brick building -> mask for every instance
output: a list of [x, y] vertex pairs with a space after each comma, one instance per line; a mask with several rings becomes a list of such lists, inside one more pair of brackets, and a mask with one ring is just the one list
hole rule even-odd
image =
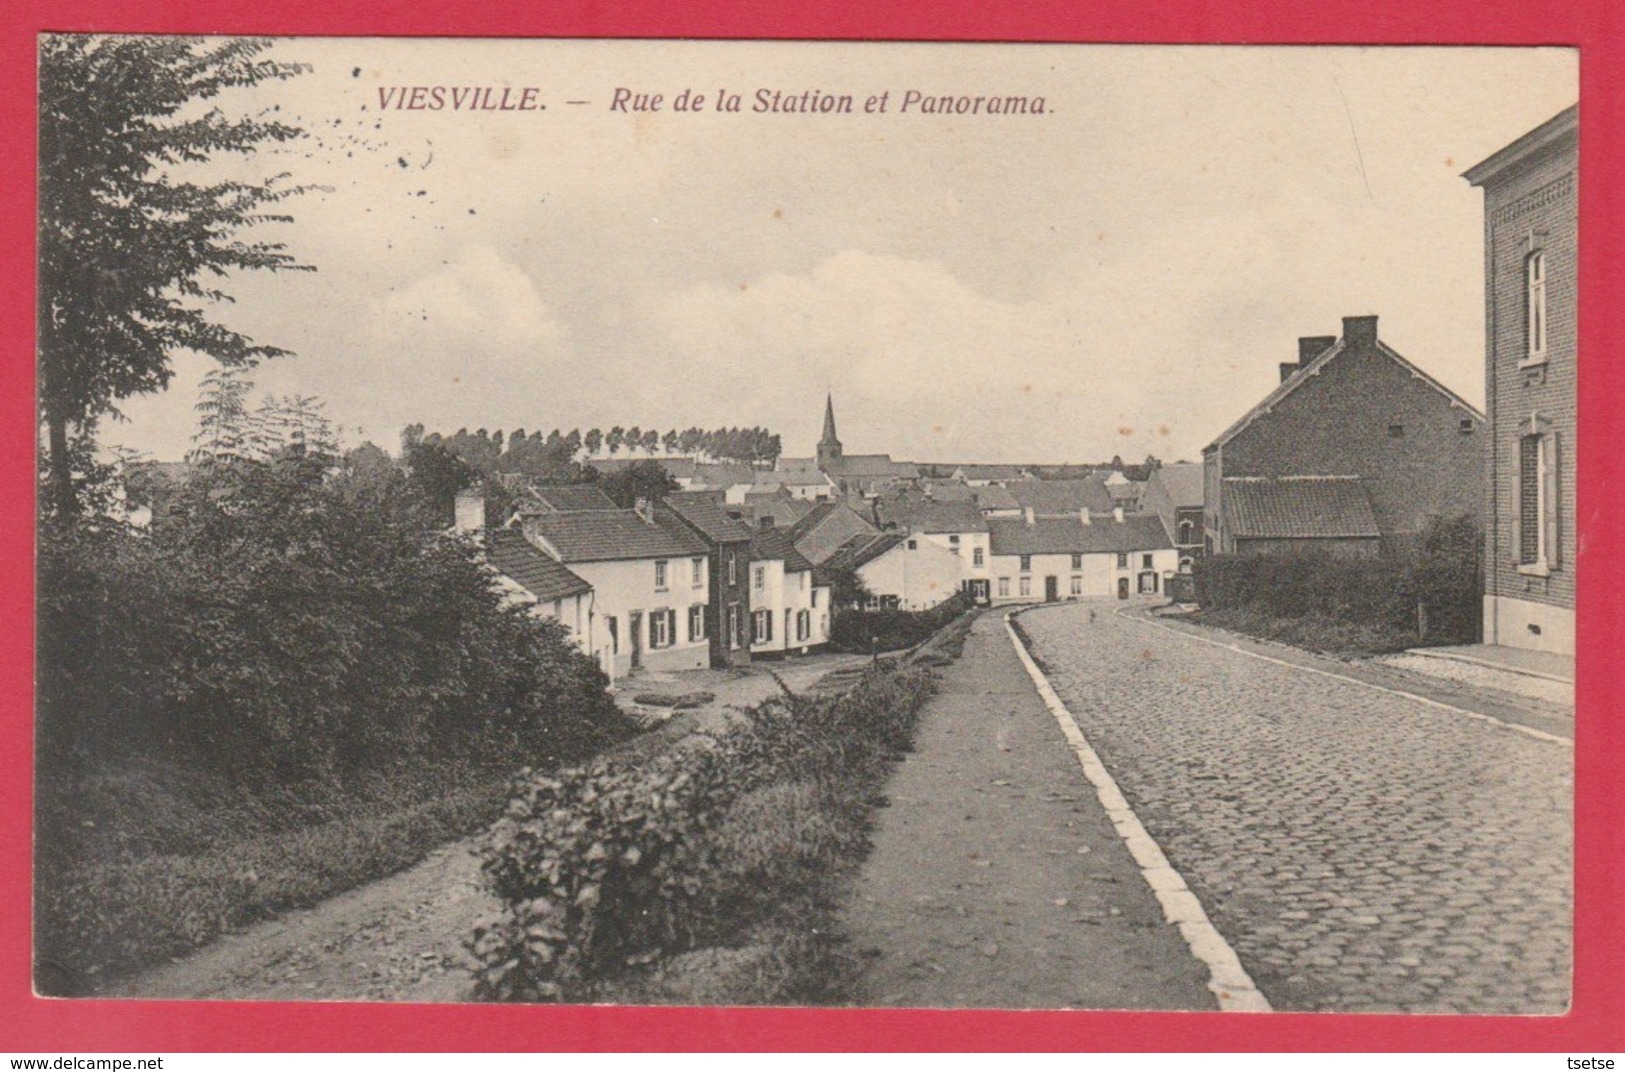
[[[1223, 554], [1325, 544], [1338, 539], [1351, 552], [1368, 553], [1376, 549], [1366, 525], [1357, 532], [1331, 534], [1348, 520], [1370, 518], [1382, 546], [1401, 547], [1415, 537], [1432, 516], [1483, 516], [1483, 416], [1472, 406], [1379, 340], [1376, 316], [1344, 317], [1342, 335], [1300, 338], [1297, 361], [1280, 365], [1281, 383], [1203, 451], [1204, 551]], [[1227, 489], [1242, 487], [1250, 501], [1267, 495], [1269, 525], [1257, 532], [1242, 532], [1240, 519], [1261, 514], [1227, 505]], [[1370, 515], [1347, 501], [1352, 496], [1365, 499]], [[1300, 477], [1358, 478], [1334, 484]], [[1258, 479], [1278, 482], [1260, 490]], [[1303, 520], [1299, 530], [1290, 525], [1293, 518]], [[1248, 546], [1248, 534], [1261, 541]]]
[[1484, 629], [1486, 643], [1574, 653], [1576, 482], [1574, 476], [1577, 400], [1577, 107], [1571, 107], [1465, 172], [1465, 179], [1485, 192], [1486, 388], [1489, 430]]
[[707, 605], [705, 611], [710, 665], [717, 668], [749, 664], [751, 655], [749, 628], [752, 610], [749, 581], [752, 531], [748, 525], [730, 516], [713, 492], [679, 492], [671, 495], [656, 510], [700, 538], [707, 548], [709, 585]]

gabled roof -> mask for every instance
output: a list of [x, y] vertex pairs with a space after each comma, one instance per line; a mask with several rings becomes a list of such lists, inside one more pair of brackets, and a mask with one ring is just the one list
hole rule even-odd
[[810, 571], [814, 568], [812, 563], [796, 549], [786, 531], [775, 527], [758, 527], [750, 533], [750, 556], [753, 561], [772, 559], [784, 560], [786, 572]]
[[[568, 512], [588, 510], [614, 510], [618, 508], [614, 501], [594, 484], [571, 484], [567, 485], [532, 485], [527, 490], [527, 496], [543, 509], [559, 512]], [[533, 508], [532, 504], [522, 501], [519, 508], [524, 512]]]
[[541, 538], [566, 563], [660, 558], [703, 554], [708, 549], [702, 539], [672, 519], [651, 524], [632, 510], [618, 510], [529, 515], [524, 520], [525, 534]]
[[1158, 516], [1147, 514], [1126, 516], [1122, 521], [1103, 520], [1085, 524], [1077, 517], [1038, 518], [1030, 525], [1023, 519], [988, 519], [991, 553], [995, 555], [1128, 553], [1169, 549], [1172, 545]]
[[793, 470], [765, 470], [753, 472], [750, 483], [756, 488], [773, 488], [783, 486], [830, 486], [832, 482], [829, 477], [822, 472], [815, 469], [811, 470], [797, 469]]
[[902, 533], [888, 532], [876, 534], [861, 534], [851, 538], [820, 565], [823, 573], [845, 569], [856, 570], [880, 557], [903, 543], [907, 537]]
[[1037, 515], [1056, 515], [1075, 514], [1086, 507], [1093, 513], [1110, 514], [1114, 506], [1114, 502], [1102, 476], [1096, 475], [1084, 479], [1015, 481], [1005, 485], [1020, 507], [1033, 509]]
[[713, 498], [704, 498], [703, 494], [692, 496], [669, 496], [663, 506], [702, 534], [704, 538], [714, 543], [740, 542], [752, 539], [751, 529], [746, 525], [730, 517], [722, 505]]
[[1223, 481], [1222, 506], [1225, 527], [1237, 538], [1361, 538], [1381, 536], [1363, 482], [1356, 476], [1301, 476], [1280, 478], [1227, 478]]
[[1174, 507], [1201, 507], [1204, 502], [1204, 465], [1196, 463], [1173, 463], [1164, 465], [1153, 472], [1150, 481], [1159, 484]]
[[856, 478], [870, 477], [875, 478], [895, 477], [916, 478], [920, 475], [917, 467], [912, 463], [892, 461], [890, 455], [845, 455], [826, 464], [826, 469], [832, 476]]
[[749, 515], [750, 521], [758, 524], [765, 518], [770, 518], [777, 527], [788, 529], [813, 511], [818, 504], [788, 496], [759, 496], [746, 494], [745, 502], [734, 509]]
[[843, 502], [828, 502], [816, 505], [813, 510], [794, 524], [787, 530], [790, 537], [804, 556], [816, 564], [825, 562], [850, 540], [858, 536], [875, 536], [879, 530], [859, 513]]
[[1572, 105], [1464, 172], [1462, 177], [1475, 186], [1483, 186], [1508, 168], [1533, 156], [1565, 143], [1578, 135], [1578, 105]]
[[517, 529], [505, 528], [490, 532], [485, 557], [490, 566], [530, 592], [538, 601], [543, 602], [584, 594], [593, 590], [590, 584], [532, 544]]
[[1143, 484], [1134, 482], [1112, 483], [1108, 482], [1106, 486], [1109, 494], [1115, 503], [1134, 501], [1139, 499], [1143, 492]]
[[[1333, 345], [1278, 385], [1259, 402], [1204, 449], [1203, 454], [1219, 449], [1305, 384], [1310, 382], [1328, 364], [1349, 350], [1345, 339], [1339, 339]], [[1460, 407], [1481, 420], [1483, 416], [1476, 408], [1378, 339], [1375, 343], [1375, 352], [1398, 364], [1413, 376], [1444, 396], [1451, 405]]]
[[881, 523], [930, 534], [983, 532], [987, 531], [987, 523], [977, 506], [970, 502], [943, 502], [927, 500], [911, 495], [900, 498], [879, 500], [874, 507]]

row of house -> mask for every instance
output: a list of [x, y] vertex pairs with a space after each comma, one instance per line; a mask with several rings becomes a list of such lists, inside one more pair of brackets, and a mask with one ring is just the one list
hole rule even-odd
[[455, 530], [478, 540], [498, 586], [510, 600], [560, 624], [579, 647], [594, 658], [613, 682], [640, 669], [676, 671], [742, 664], [758, 657], [810, 652], [828, 643], [830, 623], [829, 589], [815, 581], [812, 566], [783, 533], [770, 526], [751, 527], [722, 509], [718, 498], [706, 493], [679, 493], [660, 503], [641, 500], [631, 509], [621, 509], [591, 485], [530, 489], [527, 502], [503, 524], [487, 531], [483, 488], [468, 489], [457, 496]]

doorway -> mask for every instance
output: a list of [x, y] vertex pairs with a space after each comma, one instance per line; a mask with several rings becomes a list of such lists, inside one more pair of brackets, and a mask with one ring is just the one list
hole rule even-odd
[[1059, 600], [1058, 577], [1052, 575], [1045, 578], [1045, 602], [1053, 602]]
[[1117, 580], [1117, 599], [1126, 600], [1130, 597], [1130, 581], [1128, 577], [1119, 577]]
[[628, 615], [628, 629], [630, 644], [630, 668], [634, 670], [640, 668], [643, 644], [642, 631], [642, 611], [630, 611]]

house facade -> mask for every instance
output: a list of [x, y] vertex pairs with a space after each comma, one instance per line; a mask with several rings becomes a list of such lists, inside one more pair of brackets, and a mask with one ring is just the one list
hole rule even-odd
[[1194, 562], [1202, 553], [1204, 532], [1203, 513], [1203, 465], [1182, 462], [1160, 466], [1152, 470], [1145, 484], [1143, 506], [1158, 516], [1179, 555], [1179, 569], [1188, 573]]
[[1030, 513], [1021, 519], [990, 519], [993, 605], [1106, 598], [1123, 599], [1161, 594], [1178, 567], [1178, 555], [1156, 515], [1115, 515], [1100, 521], [1083, 511], [1073, 517], [1039, 517]]
[[525, 539], [591, 585], [611, 676], [618, 679], [643, 668], [662, 670], [702, 669], [710, 664], [709, 559], [707, 544], [687, 527], [657, 515], [650, 503], [641, 502], [635, 509], [530, 515], [519, 520]]
[[963, 501], [942, 502], [913, 493], [892, 499], [877, 501], [874, 513], [883, 526], [893, 528], [941, 547], [959, 558], [960, 565], [960, 588], [974, 599], [986, 603], [990, 597], [992, 569], [988, 522], [973, 502]]
[[798, 552], [786, 533], [770, 524], [757, 527], [750, 540], [751, 648], [754, 655], [767, 657], [808, 653], [827, 645], [829, 637], [830, 600], [828, 587], [816, 583], [813, 564]]
[[1578, 107], [1572, 107], [1519, 138], [1465, 173], [1466, 180], [1484, 191], [1486, 309], [1486, 394], [1489, 424], [1486, 478], [1488, 504], [1485, 546], [1484, 642], [1570, 654], [1575, 647], [1578, 197]]
[[685, 527], [705, 542], [707, 550], [708, 600], [705, 610], [710, 665], [714, 668], [749, 664], [751, 651], [749, 624], [751, 620], [750, 553], [752, 534], [749, 526], [729, 516], [712, 493], [674, 493], [664, 504], [656, 506], [657, 513], [679, 526]]
[[824, 573], [850, 568], [862, 580], [874, 599], [874, 605], [888, 609], [929, 610], [960, 592], [962, 576], [961, 558], [946, 548], [921, 536], [889, 530], [876, 535], [857, 535], [821, 565]]
[[[1398, 547], [1415, 538], [1432, 516], [1483, 516], [1483, 417], [1475, 408], [1379, 340], [1377, 316], [1344, 317], [1342, 335], [1300, 338], [1299, 361], [1281, 364], [1279, 385], [1204, 450], [1204, 549], [1208, 554], [1237, 552], [1236, 510], [1226, 508], [1225, 493], [1233, 478], [1357, 477], [1382, 542]], [[1317, 503], [1304, 499], [1286, 515], [1313, 518]], [[1323, 533], [1314, 525], [1302, 534], [1311, 539]], [[1299, 484], [1294, 493], [1310, 494], [1311, 484]], [[1293, 534], [1276, 531], [1276, 539], [1290, 539]]]

